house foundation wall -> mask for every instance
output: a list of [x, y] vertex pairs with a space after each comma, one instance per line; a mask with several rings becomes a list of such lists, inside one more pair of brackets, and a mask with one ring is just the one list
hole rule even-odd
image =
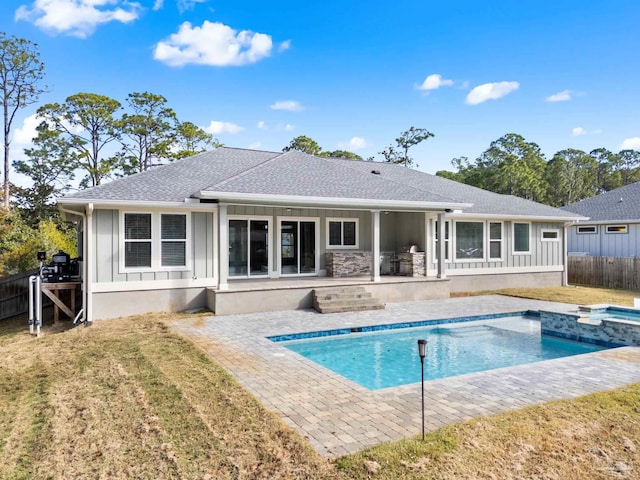
[[[237, 291], [231, 290], [223, 291], [208, 289], [207, 294], [207, 306], [217, 315], [223, 315], [309, 308], [313, 307], [313, 289], [328, 286], [320, 284], [316, 287], [310, 286]], [[383, 303], [390, 302], [425, 300], [444, 298], [449, 298], [449, 280], [430, 280], [384, 283], [356, 283]]]
[[206, 290], [202, 287], [196, 288], [173, 289], [92, 293], [94, 320], [108, 319], [140, 314], [166, 312], [175, 312], [206, 307], [207, 303]]
[[563, 272], [538, 272], [536, 273], [493, 274], [491, 275], [471, 275], [467, 276], [459, 275], [447, 277], [451, 280], [451, 293], [468, 292], [512, 288], [532, 288], [562, 286], [563, 280]]

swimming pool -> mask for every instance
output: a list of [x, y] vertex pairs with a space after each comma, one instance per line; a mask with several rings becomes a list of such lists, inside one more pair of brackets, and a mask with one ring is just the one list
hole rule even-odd
[[640, 323], [640, 310], [636, 309], [614, 306], [606, 306], [608, 307], [596, 308], [589, 308], [589, 317], [594, 320], [610, 319], [614, 319], [638, 322]]
[[281, 343], [289, 349], [355, 382], [368, 389], [373, 390], [419, 382], [421, 377], [420, 360], [417, 350], [417, 340], [423, 338], [427, 340], [427, 354], [425, 358], [425, 380], [430, 380], [597, 351], [603, 348], [594, 345], [584, 344], [540, 335], [540, 322], [523, 316], [452, 324], [396, 329], [367, 333], [354, 333], [287, 341]]

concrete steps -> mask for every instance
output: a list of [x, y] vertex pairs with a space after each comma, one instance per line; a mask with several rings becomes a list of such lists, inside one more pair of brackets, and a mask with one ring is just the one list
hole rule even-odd
[[313, 290], [313, 305], [316, 310], [321, 313], [333, 313], [348, 312], [370, 310], [384, 309], [385, 305], [375, 298], [361, 286], [342, 286], [338, 287], [321, 288]]

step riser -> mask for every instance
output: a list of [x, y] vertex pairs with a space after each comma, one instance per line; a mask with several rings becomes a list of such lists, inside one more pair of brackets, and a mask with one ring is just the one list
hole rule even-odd
[[315, 309], [321, 313], [334, 313], [384, 309], [384, 304], [381, 303], [362, 287], [356, 286], [350, 286], [346, 287], [340, 287], [317, 289], [313, 292], [314, 297], [313, 304]]

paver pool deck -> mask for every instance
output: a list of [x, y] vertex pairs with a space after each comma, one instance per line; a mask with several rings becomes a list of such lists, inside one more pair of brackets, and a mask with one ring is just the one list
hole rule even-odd
[[[341, 328], [540, 309], [560, 311], [575, 309], [575, 305], [513, 298], [495, 295], [387, 304], [385, 310], [321, 315], [313, 310], [301, 310], [225, 316], [172, 322], [170, 326], [196, 343], [268, 408], [276, 412], [291, 426], [304, 436], [323, 456], [332, 457], [354, 452], [377, 444], [421, 434], [421, 396], [420, 383], [371, 391], [267, 339], [268, 336]], [[586, 354], [429, 381], [425, 383], [425, 422], [427, 431], [435, 430], [447, 424], [554, 400], [571, 398], [640, 381], [640, 347], [624, 347]]]

